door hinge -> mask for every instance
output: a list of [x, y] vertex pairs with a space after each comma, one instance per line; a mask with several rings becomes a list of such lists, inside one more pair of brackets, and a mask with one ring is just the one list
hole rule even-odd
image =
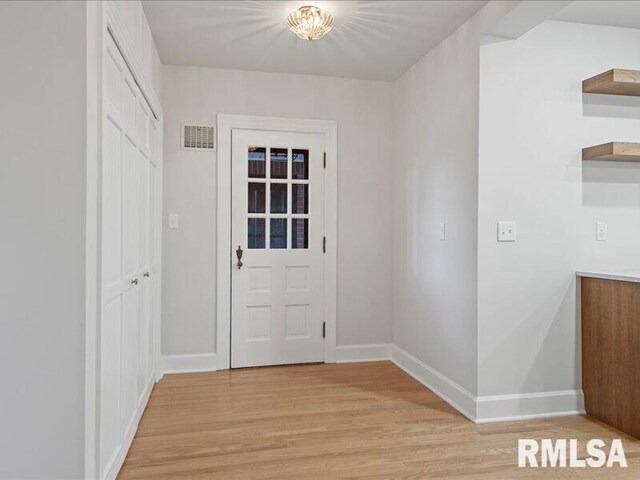
[[327, 169], [326, 168], [326, 164], [327, 160], [326, 156], [326, 152], [324, 152], [323, 159], [323, 168]]
[[322, 331], [322, 338], [326, 338], [326, 322], [323, 322]]
[[323, 253], [326, 253], [326, 237], [323, 237]]

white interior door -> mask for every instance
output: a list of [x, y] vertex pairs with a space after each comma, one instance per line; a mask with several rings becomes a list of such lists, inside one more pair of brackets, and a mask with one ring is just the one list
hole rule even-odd
[[153, 274], [158, 261], [156, 208], [155, 201], [158, 178], [156, 157], [159, 147], [154, 121], [146, 102], [115, 43], [107, 37], [104, 70], [104, 112], [102, 170], [102, 298], [103, 306], [100, 324], [100, 468], [102, 478], [115, 476], [137, 426], [153, 381], [153, 357], [152, 320], [157, 312], [154, 304], [158, 286]]
[[[232, 251], [231, 368], [239, 367], [317, 362], [324, 361], [323, 288], [324, 191], [324, 135], [317, 134], [248, 130], [232, 130]], [[241, 250], [241, 260], [237, 255]]]

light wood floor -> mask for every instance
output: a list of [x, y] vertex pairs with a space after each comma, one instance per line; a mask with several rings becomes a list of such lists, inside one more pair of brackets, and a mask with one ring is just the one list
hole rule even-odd
[[[585, 417], [577, 416], [553, 419], [477, 425], [464, 418], [446, 403], [390, 362], [274, 367], [192, 374], [168, 375], [156, 385], [134, 441], [120, 474], [119, 479], [249, 479], [416, 479], [425, 478], [508, 479], [558, 478], [575, 479], [640, 479], [640, 442]], [[601, 437], [609, 446], [611, 438], [622, 438], [629, 465], [627, 469], [517, 468], [517, 442], [518, 438], [578, 438], [583, 452], [588, 439]]]

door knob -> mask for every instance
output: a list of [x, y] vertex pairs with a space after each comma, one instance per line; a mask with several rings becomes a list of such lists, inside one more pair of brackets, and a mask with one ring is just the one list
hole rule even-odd
[[236, 249], [237, 261], [237, 266], [239, 270], [243, 265], [243, 263], [241, 260], [243, 253], [243, 251], [240, 245], [239, 244], [237, 251]]
[[150, 276], [150, 272], [145, 272], [143, 275], [144, 277], [148, 277]]
[[138, 280], [137, 278], [132, 280], [131, 279], [131, 284], [136, 284], [136, 285], [138, 284]]

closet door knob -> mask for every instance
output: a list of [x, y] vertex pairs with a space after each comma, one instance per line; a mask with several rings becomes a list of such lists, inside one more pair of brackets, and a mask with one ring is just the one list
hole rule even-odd
[[132, 280], [131, 279], [131, 284], [136, 284], [136, 285], [138, 284], [138, 280], [137, 278]]
[[143, 275], [144, 277], [148, 277], [150, 276], [150, 272], [145, 272]]

